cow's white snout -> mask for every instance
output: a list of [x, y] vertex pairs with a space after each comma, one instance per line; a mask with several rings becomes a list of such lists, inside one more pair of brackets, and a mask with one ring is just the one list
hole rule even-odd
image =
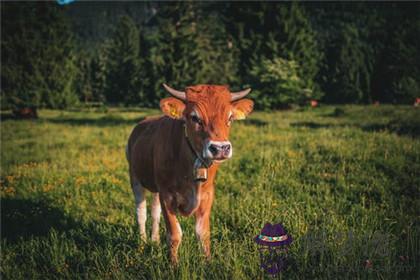
[[207, 140], [205, 143], [203, 151], [203, 157], [214, 161], [219, 162], [226, 160], [232, 157], [233, 150], [232, 145], [230, 141], [219, 141]]

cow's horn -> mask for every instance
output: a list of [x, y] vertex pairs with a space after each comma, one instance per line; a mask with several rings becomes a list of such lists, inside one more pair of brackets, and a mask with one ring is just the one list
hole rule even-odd
[[235, 101], [244, 97], [248, 94], [250, 93], [251, 89], [252, 88], [250, 88], [237, 92], [231, 92], [231, 101]]
[[177, 98], [184, 101], [186, 100], [186, 96], [185, 92], [176, 90], [170, 87], [164, 83], [163, 84], [164, 88], [172, 95]]

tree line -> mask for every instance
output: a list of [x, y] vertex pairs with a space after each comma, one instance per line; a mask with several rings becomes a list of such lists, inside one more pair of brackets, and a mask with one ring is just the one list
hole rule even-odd
[[166, 95], [161, 86], [164, 81], [177, 88], [200, 83], [230, 84], [233, 90], [252, 86], [257, 109], [279, 109], [295, 104], [303, 104], [313, 99], [328, 103], [411, 103], [420, 93], [420, 3], [294, 3], [276, 2], [158, 2], [145, 4], [146, 12], [138, 19], [128, 11], [119, 13], [110, 31], [93, 43], [94, 34], [83, 35], [74, 27], [77, 20], [63, 8], [52, 2], [32, 3], [2, 2], [2, 39], [1, 108], [45, 107], [50, 108], [65, 108], [80, 103], [96, 102], [149, 107], [156, 106], [161, 98]]

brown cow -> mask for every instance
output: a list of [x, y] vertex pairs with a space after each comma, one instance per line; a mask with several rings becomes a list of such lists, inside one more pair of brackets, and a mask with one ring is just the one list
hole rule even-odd
[[214, 196], [214, 181], [219, 164], [232, 156], [232, 146], [228, 139], [232, 120], [244, 119], [253, 109], [253, 101], [243, 98], [251, 91], [248, 89], [235, 93], [230, 92], [227, 86], [213, 85], [200, 85], [188, 87], [184, 92], [175, 90], [164, 84], [165, 89], [173, 96], [161, 100], [160, 106], [165, 116], [145, 119], [136, 126], [130, 135], [126, 151], [129, 164], [130, 179], [135, 198], [137, 217], [139, 225], [141, 239], [146, 240], [145, 224], [146, 220], [146, 211], [145, 188], [153, 193], [152, 216], [153, 220], [152, 229], [152, 241], [159, 242], [159, 224], [161, 209], [165, 220], [171, 261], [178, 263], [177, 252], [181, 241], [182, 231], [176, 216], [177, 211], [183, 216], [188, 216], [194, 213], [196, 218], [196, 234], [200, 241], [206, 257], [210, 259], [210, 228], [209, 219]]

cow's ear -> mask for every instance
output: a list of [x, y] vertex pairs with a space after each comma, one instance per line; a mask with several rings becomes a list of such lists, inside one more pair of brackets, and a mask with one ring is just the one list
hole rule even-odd
[[186, 106], [183, 102], [177, 99], [172, 97], [167, 97], [169, 98], [165, 98], [160, 101], [160, 107], [163, 113], [168, 116], [175, 119], [179, 119], [183, 117], [183, 112]]
[[240, 120], [245, 119], [247, 115], [248, 115], [252, 112], [254, 103], [252, 100], [248, 99], [241, 99], [241, 100], [233, 102], [232, 104], [233, 108], [232, 110], [233, 118], [236, 120]]

